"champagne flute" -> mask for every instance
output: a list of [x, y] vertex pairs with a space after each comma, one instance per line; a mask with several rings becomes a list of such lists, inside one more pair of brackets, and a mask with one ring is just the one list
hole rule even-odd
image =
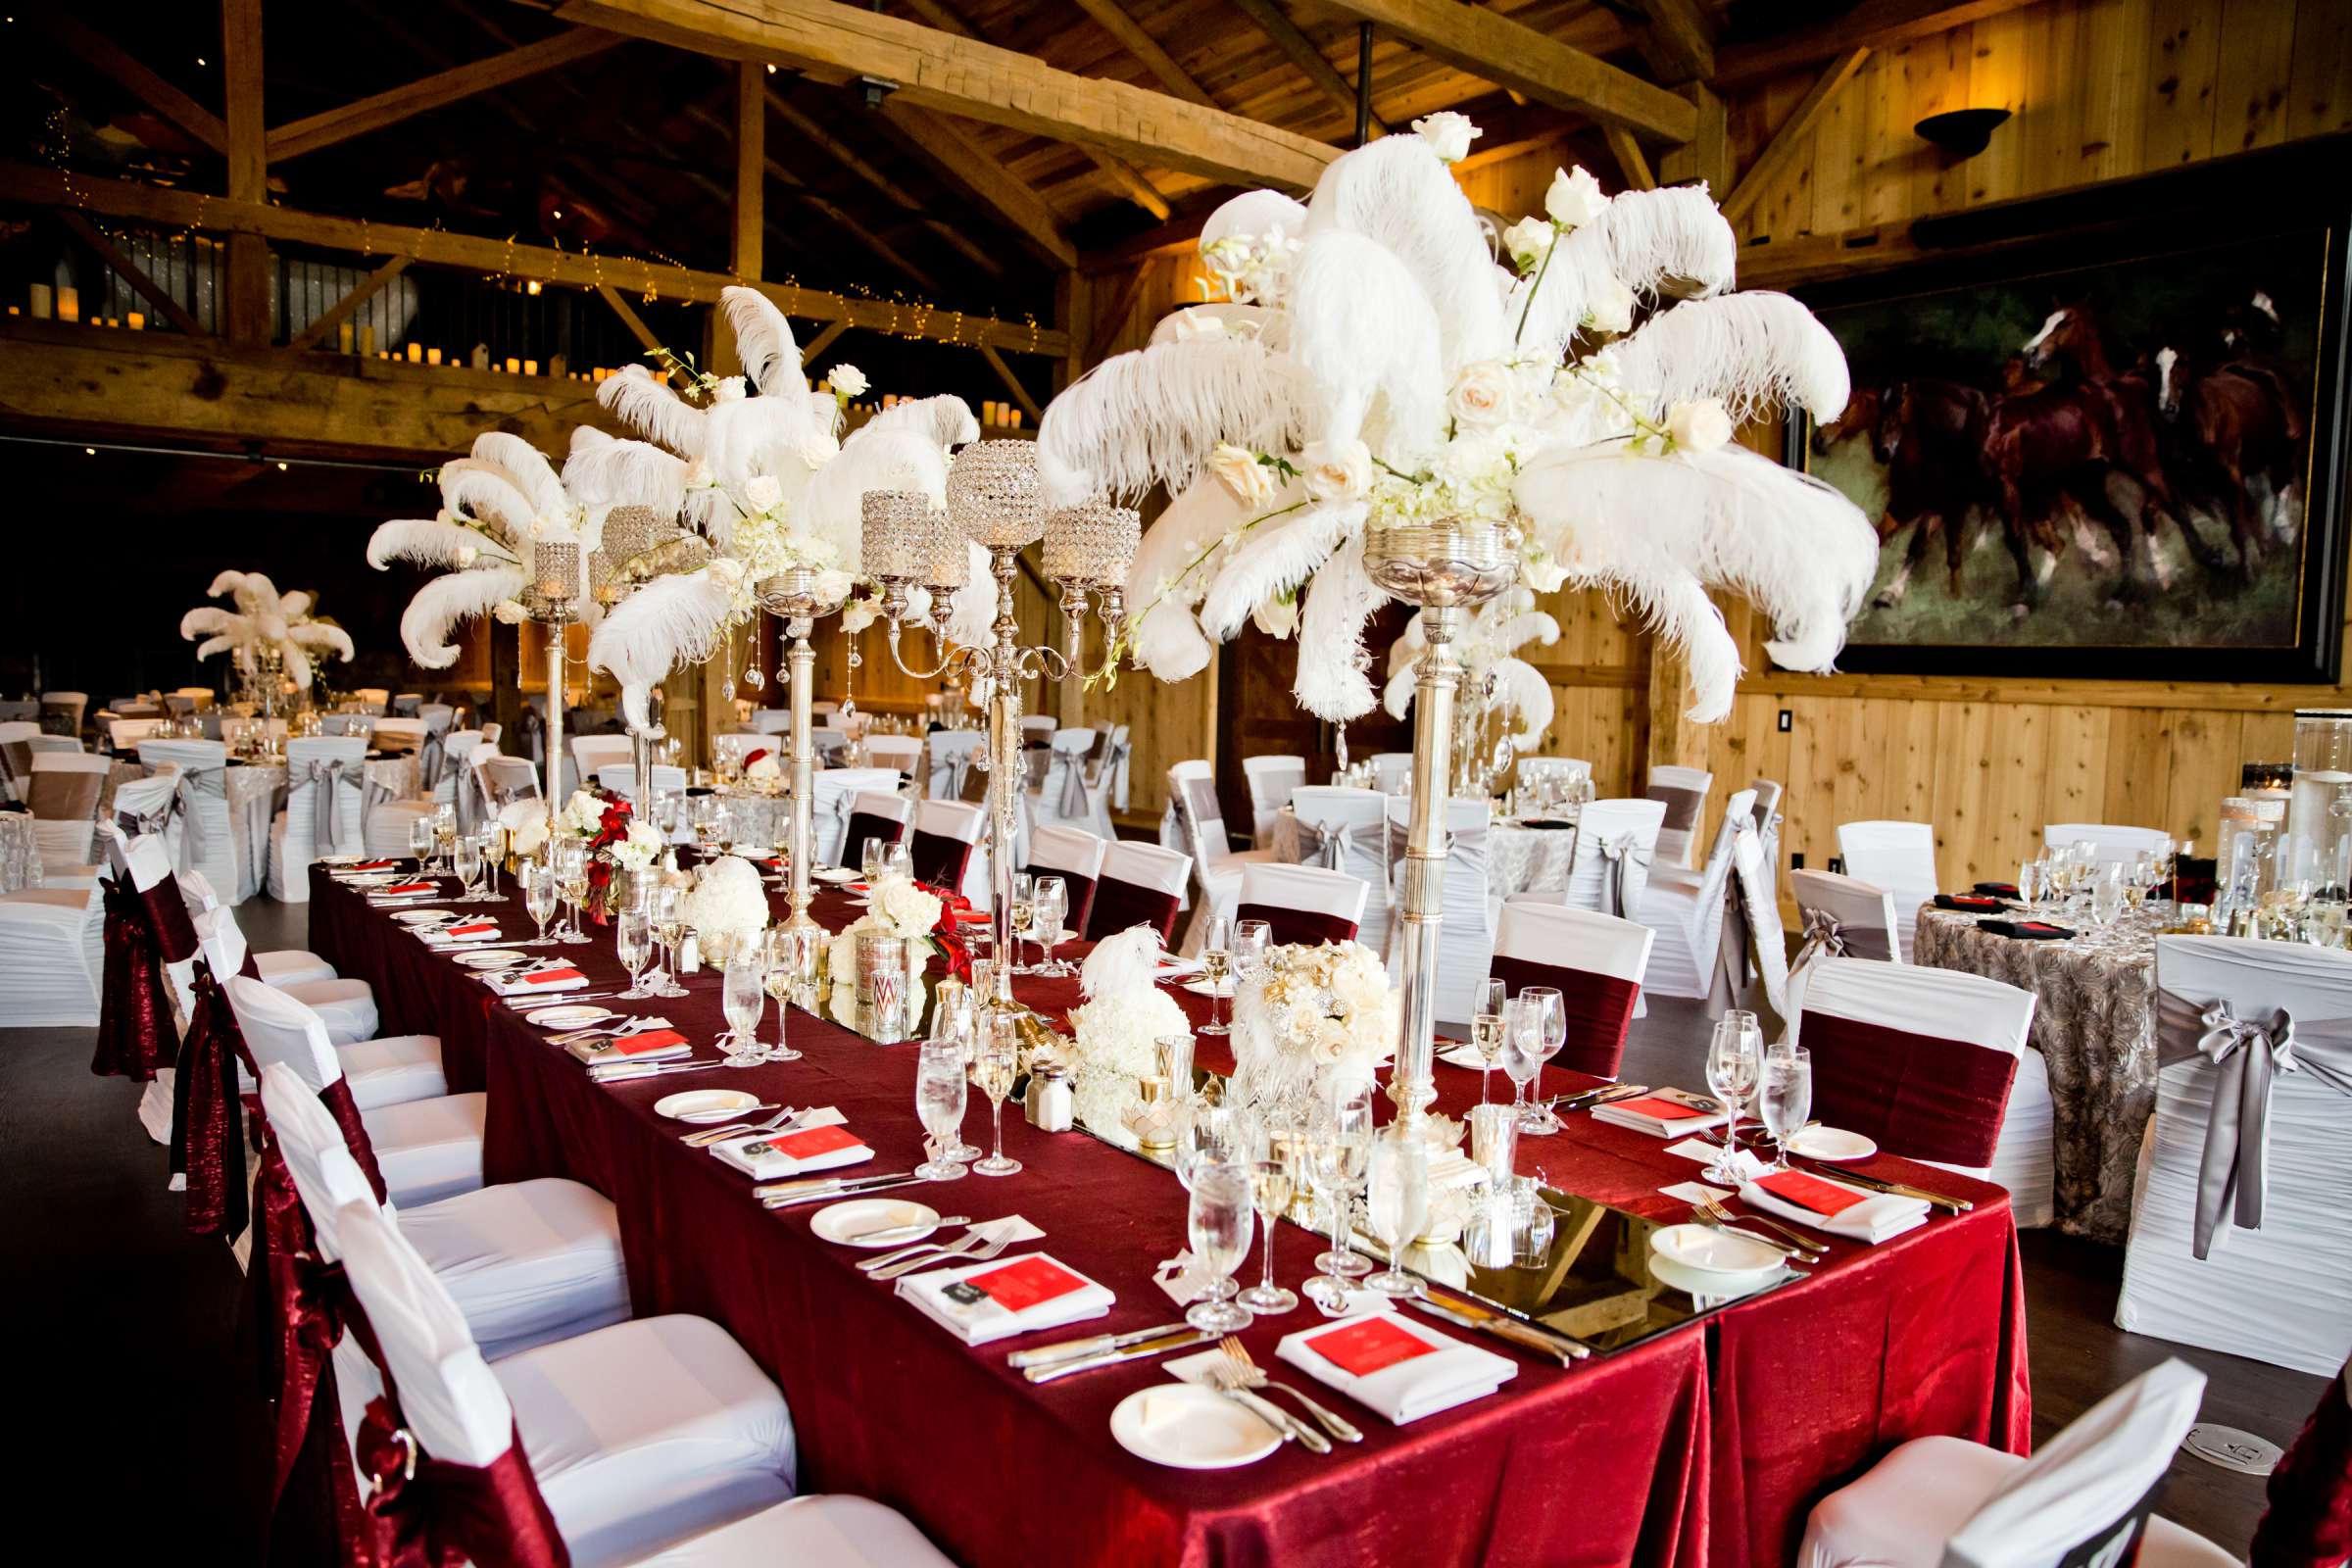
[[615, 923], [615, 955], [629, 971], [631, 986], [619, 994], [622, 998], [634, 1000], [651, 996], [644, 983], [644, 971], [652, 956], [653, 933], [650, 913], [643, 906], [631, 906], [622, 909]]
[[988, 1015], [977, 1031], [975, 1054], [971, 1066], [971, 1079], [991, 1101], [993, 1152], [973, 1165], [975, 1173], [993, 1177], [1009, 1176], [1022, 1170], [1021, 1163], [1003, 1154], [1003, 1103], [1010, 1092], [1017, 1073], [1019, 1040], [1012, 1015]]
[[1421, 1232], [1428, 1219], [1428, 1146], [1420, 1137], [1399, 1136], [1394, 1128], [1390, 1135], [1373, 1141], [1368, 1200], [1373, 1228], [1389, 1251], [1390, 1267], [1367, 1278], [1364, 1285], [1391, 1297], [1409, 1298], [1423, 1294], [1419, 1279], [1400, 1265], [1401, 1254]]
[[444, 869], [450, 868], [453, 848], [457, 835], [454, 806], [443, 802], [435, 807], [431, 816], [433, 835], [438, 854], [436, 863]]
[[967, 1172], [955, 1152], [961, 1147], [959, 1132], [967, 1104], [966, 1061], [960, 1041], [933, 1039], [919, 1048], [916, 1086], [917, 1114], [925, 1131], [926, 1159], [913, 1173], [924, 1181], [941, 1182], [961, 1179]]
[[665, 884], [655, 891], [652, 905], [656, 936], [662, 952], [657, 958], [651, 991], [655, 997], [673, 998], [684, 995], [684, 989], [676, 984], [668, 971], [684, 934], [683, 902], [681, 891], [677, 887]]
[[[1246, 1258], [1251, 1233], [1252, 1184], [1250, 1169], [1241, 1163], [1204, 1164], [1198, 1169], [1191, 1185], [1187, 1220], [1187, 1243], [1194, 1257], [1221, 1286]], [[1225, 1334], [1247, 1327], [1253, 1320], [1250, 1309], [1213, 1293], [1188, 1309], [1186, 1323], [1205, 1333]]]
[[880, 879], [885, 842], [879, 837], [869, 834], [860, 844], [859, 866], [861, 878], [869, 889]]
[[511, 852], [511, 831], [507, 825], [493, 816], [481, 831], [487, 864], [486, 891], [492, 902], [502, 898], [499, 889], [499, 869]]
[[759, 1064], [762, 1059], [756, 1033], [764, 1009], [765, 998], [760, 964], [750, 953], [737, 953], [731, 956], [723, 971], [722, 1005], [729, 1029], [723, 1065], [740, 1069]]
[[1763, 1063], [1758, 1108], [1765, 1130], [1777, 1147], [1773, 1169], [1788, 1170], [1788, 1141], [1809, 1123], [1812, 1088], [1810, 1053], [1801, 1047], [1777, 1045], [1768, 1052]]
[[1761, 1032], [1752, 1013], [1738, 1008], [1726, 1012], [1714, 1027], [1706, 1063], [1706, 1078], [1712, 1092], [1723, 1102], [1730, 1114], [1724, 1150], [1706, 1171], [1707, 1179], [1719, 1185], [1738, 1187], [1744, 1179], [1737, 1162], [1739, 1117], [1746, 1100], [1756, 1092], [1761, 1070]]
[[1200, 956], [1203, 978], [1209, 986], [1210, 1019], [1199, 1032], [1207, 1036], [1222, 1036], [1229, 1033], [1229, 1028], [1222, 1020], [1222, 1001], [1231, 969], [1230, 923], [1221, 915], [1211, 921]]
[[1528, 1102], [1527, 1092], [1539, 1073], [1542, 1059], [1542, 1028], [1539, 1008], [1524, 996], [1510, 1000], [1505, 1008], [1500, 1065], [1514, 1088], [1512, 1106], [1522, 1133], [1528, 1132], [1535, 1111]]
[[[1541, 1064], [1553, 1058], [1564, 1047], [1566, 1035], [1564, 1000], [1558, 989], [1547, 986], [1529, 986], [1522, 989], [1520, 1001], [1534, 1008], [1536, 1015], [1538, 1073], [1540, 1077]], [[1522, 1126], [1522, 1133], [1543, 1136], [1558, 1132], [1564, 1125], [1548, 1105], [1538, 1103], [1531, 1106], [1530, 1125]]]
[[1502, 1054], [1507, 993], [1505, 982], [1491, 978], [1482, 983], [1472, 1021], [1472, 1044], [1482, 1061], [1481, 1104], [1488, 1102], [1490, 1076]]
[[558, 853], [562, 894], [570, 910], [564, 929], [560, 932], [558, 941], [564, 944], [583, 944], [591, 940], [579, 928], [579, 916], [589, 889], [588, 858], [584, 845], [566, 844]]
[[557, 902], [556, 878], [552, 868], [535, 861], [524, 861], [520, 869], [525, 911], [537, 925], [537, 936], [519, 945], [527, 947], [541, 947], [554, 945], [554, 940], [547, 935], [547, 922], [555, 912]]
[[1016, 975], [1027, 975], [1034, 972], [1033, 967], [1019, 962], [1021, 939], [1031, 933], [1035, 915], [1034, 892], [1036, 879], [1029, 872], [1015, 872], [1012, 881], [1010, 934], [1015, 950], [1011, 957], [1013, 961], [1010, 972]]
[[1363, 1184], [1368, 1166], [1373, 1129], [1372, 1088], [1369, 1084], [1339, 1090], [1314, 1104], [1308, 1134], [1314, 1183], [1330, 1203], [1332, 1222], [1332, 1247], [1314, 1259], [1315, 1266], [1332, 1281], [1329, 1290], [1344, 1294], [1351, 1279], [1371, 1271], [1370, 1261], [1351, 1252], [1348, 1220], [1353, 1197]]
[[[953, 1047], [967, 1072], [974, 1056], [982, 1000], [987, 994], [981, 985], [980, 965], [976, 960], [973, 985], [962, 987], [949, 987], [936, 999], [932, 1016], [930, 1043]], [[943, 1152], [943, 1158], [962, 1164], [973, 1163], [983, 1156], [984, 1152], [961, 1137], [959, 1124], [952, 1145]]]
[[787, 1035], [788, 1001], [799, 978], [801, 933], [789, 927], [771, 926], [760, 936], [760, 947], [762, 980], [766, 995], [776, 1003], [778, 1037], [776, 1044], [761, 1049], [764, 1061], [785, 1062], [800, 1059], [804, 1054], [789, 1046]]
[[417, 862], [417, 873], [421, 876], [430, 874], [432, 850], [435, 840], [435, 830], [431, 817], [421, 814], [412, 819], [410, 831], [410, 853]]
[[1067, 910], [1066, 885], [1059, 876], [1041, 876], [1036, 879], [1033, 893], [1034, 936], [1041, 946], [1042, 962], [1034, 972], [1041, 977], [1064, 978], [1073, 972], [1070, 966], [1054, 958], [1054, 950], [1060, 940], [1062, 920]]
[[1259, 1216], [1263, 1255], [1260, 1284], [1241, 1293], [1238, 1300], [1261, 1315], [1280, 1315], [1297, 1307], [1298, 1295], [1275, 1284], [1273, 1254], [1276, 1222], [1288, 1211], [1305, 1175], [1300, 1169], [1303, 1142], [1301, 1118], [1295, 1111], [1278, 1109], [1267, 1115], [1254, 1151], [1257, 1156], [1250, 1165], [1254, 1202]]
[[483, 903], [483, 896], [478, 889], [483, 867], [480, 841], [469, 834], [456, 837], [453, 848], [455, 872], [464, 892], [455, 903]]

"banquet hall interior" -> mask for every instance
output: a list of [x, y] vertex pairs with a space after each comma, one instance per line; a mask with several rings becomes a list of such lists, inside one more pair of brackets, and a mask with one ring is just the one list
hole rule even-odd
[[2352, 1554], [2352, 4], [2310, 0], [250, 0], [96, 11], [39, 0], [0, 19], [0, 477], [20, 521], [0, 599], [0, 1185], [13, 1344], [46, 1364], [19, 1494], [57, 1503], [92, 1556], [367, 1567], [1508, 1564], [1679, 1568], [2340, 1568]]

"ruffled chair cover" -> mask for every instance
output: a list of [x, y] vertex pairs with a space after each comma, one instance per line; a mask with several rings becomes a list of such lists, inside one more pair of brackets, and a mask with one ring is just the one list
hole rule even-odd
[[1935, 829], [1928, 823], [1893, 820], [1874, 820], [1839, 824], [1837, 835], [1845, 874], [1886, 889], [1893, 900], [1898, 947], [1904, 962], [1914, 961], [1913, 939], [1919, 908], [1932, 901], [1938, 888], [1935, 855]]
[[1659, 865], [1689, 868], [1695, 840], [1702, 824], [1705, 802], [1713, 782], [1711, 770], [1673, 765], [1651, 767], [1643, 796], [1666, 807], [1655, 851]]
[[1271, 926], [1271, 940], [1275, 945], [1309, 944], [1355, 940], [1371, 888], [1361, 879], [1340, 872], [1296, 865], [1253, 863], [1243, 868], [1242, 883], [1233, 917], [1235, 922], [1259, 918]]
[[138, 744], [139, 760], [152, 769], [168, 762], [178, 766], [178, 789], [182, 805], [182, 840], [178, 869], [202, 871], [226, 904], [236, 904], [255, 894], [260, 887], [251, 824], [229, 808], [225, 776], [226, 759], [223, 743], [198, 740], [145, 740]]

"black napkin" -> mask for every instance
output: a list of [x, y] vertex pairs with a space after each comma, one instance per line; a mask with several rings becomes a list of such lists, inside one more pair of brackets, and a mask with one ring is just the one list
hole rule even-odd
[[2046, 922], [2028, 920], [1984, 919], [1977, 923], [1978, 929], [2018, 940], [2070, 940], [2079, 934], [2075, 930]]
[[1981, 881], [1973, 884], [1973, 890], [1976, 894], [2007, 899], [2016, 899], [2020, 892], [2014, 883], [1993, 881]]
[[1571, 829], [1576, 825], [1569, 821], [1553, 819], [1523, 819], [1518, 825], [1525, 828], [1546, 830], [1560, 830]]
[[1997, 912], [2004, 907], [2002, 902], [1996, 898], [1968, 895], [1955, 896], [1938, 893], [1934, 897], [1934, 905], [1937, 909], [1984, 913]]
[[0, 811], [20, 813], [27, 812], [30, 808], [24, 803], [12, 802], [0, 802]]

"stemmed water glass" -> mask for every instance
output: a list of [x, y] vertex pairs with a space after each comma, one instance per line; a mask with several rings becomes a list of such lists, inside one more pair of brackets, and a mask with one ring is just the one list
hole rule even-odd
[[1743, 1179], [1737, 1162], [1739, 1118], [1747, 1100], [1756, 1093], [1762, 1066], [1762, 1035], [1754, 1014], [1740, 1008], [1727, 1011], [1714, 1027], [1706, 1063], [1706, 1077], [1711, 1091], [1721, 1100], [1730, 1113], [1724, 1150], [1707, 1169], [1707, 1179], [1720, 1185], [1738, 1186]]
[[1502, 1055], [1507, 993], [1503, 980], [1491, 978], [1482, 983], [1472, 1020], [1472, 1044], [1481, 1060], [1481, 1104], [1488, 1102], [1491, 1074]]
[[1019, 1038], [1012, 1015], [991, 1014], [982, 1020], [976, 1032], [975, 1052], [971, 1064], [971, 1079], [991, 1101], [993, 1152], [972, 1165], [975, 1173], [994, 1177], [1013, 1175], [1022, 1169], [1021, 1162], [1004, 1155], [1002, 1138], [1004, 1102], [1009, 1094], [1017, 1073]]
[[1237, 920], [1233, 928], [1229, 950], [1237, 981], [1254, 981], [1262, 976], [1271, 940], [1271, 924], [1261, 918]]
[[[1195, 1169], [1191, 1182], [1187, 1220], [1187, 1240], [1193, 1257], [1213, 1276], [1216, 1286], [1225, 1286], [1246, 1257], [1251, 1238], [1253, 1186], [1250, 1167], [1242, 1163], [1204, 1163]], [[1186, 1323], [1205, 1333], [1224, 1335], [1246, 1327], [1253, 1320], [1250, 1309], [1213, 1292], [1187, 1310]]]
[[756, 1034], [764, 1009], [765, 998], [761, 966], [755, 953], [739, 952], [731, 956], [723, 971], [722, 1006], [728, 1026], [723, 1066], [742, 1068], [758, 1065], [763, 1058]]
[[655, 997], [674, 999], [688, 994], [669, 973], [669, 963], [674, 961], [678, 947], [684, 936], [683, 894], [678, 887], [665, 883], [654, 887], [649, 896], [649, 907], [653, 917], [655, 935], [662, 951], [657, 956], [654, 971], [648, 983], [649, 994]]
[[1071, 966], [1054, 958], [1054, 950], [1061, 939], [1062, 921], [1067, 912], [1066, 885], [1059, 876], [1039, 876], [1033, 890], [1034, 937], [1041, 946], [1043, 961], [1033, 971], [1038, 977], [1051, 978], [1066, 977], [1074, 972]]
[[2090, 910], [2094, 925], [2104, 928], [2113, 924], [2122, 913], [2125, 904], [2125, 870], [2120, 862], [2109, 862], [2099, 866], [2096, 871], [2090, 895]]
[[[1337, 1300], [1351, 1280], [1370, 1271], [1372, 1264], [1350, 1250], [1348, 1218], [1355, 1194], [1362, 1189], [1367, 1173], [1373, 1133], [1373, 1092], [1370, 1084], [1340, 1090], [1317, 1102], [1311, 1110], [1308, 1137], [1314, 1183], [1331, 1208], [1333, 1246], [1314, 1259], [1315, 1266], [1328, 1280], [1328, 1298]], [[1315, 1282], [1309, 1282], [1309, 1294], [1315, 1294]]]
[[913, 873], [910, 848], [905, 841], [895, 841], [883, 846], [882, 864], [881, 868], [883, 876], [905, 878], [912, 881]]
[[584, 846], [576, 843], [564, 843], [553, 847], [561, 893], [569, 910], [555, 939], [562, 944], [582, 944], [590, 940], [578, 927], [579, 913], [588, 892], [588, 857]]
[[470, 835], [461, 835], [453, 843], [453, 868], [464, 892], [456, 903], [483, 903], [487, 897], [478, 890], [483, 868], [480, 840]]
[[538, 930], [536, 936], [518, 945], [525, 947], [540, 947], [555, 945], [556, 939], [547, 935], [547, 923], [556, 912], [558, 901], [557, 878], [552, 867], [541, 862], [525, 860], [520, 868], [525, 912], [534, 920]]
[[432, 858], [435, 841], [435, 828], [430, 816], [420, 814], [412, 819], [410, 831], [410, 853], [417, 862], [417, 871], [420, 876], [432, 874]]
[[615, 953], [631, 977], [631, 986], [619, 994], [621, 999], [640, 1000], [654, 995], [645, 985], [645, 971], [653, 956], [654, 941], [650, 911], [641, 905], [633, 904], [622, 908], [615, 922]]
[[1368, 1202], [1373, 1229], [1389, 1251], [1389, 1267], [1364, 1281], [1369, 1288], [1394, 1297], [1416, 1297], [1423, 1291], [1419, 1279], [1400, 1265], [1401, 1254], [1422, 1231], [1428, 1218], [1428, 1145], [1420, 1138], [1390, 1136], [1373, 1140]]
[[1028, 975], [1035, 972], [1033, 967], [1020, 962], [1020, 947], [1022, 940], [1032, 932], [1035, 920], [1035, 877], [1029, 872], [1016, 872], [1012, 879], [1010, 936], [1015, 951], [1008, 956], [1012, 966], [1009, 972], [1015, 975]]
[[1210, 1020], [1198, 1031], [1205, 1036], [1222, 1036], [1229, 1033], [1229, 1027], [1222, 1021], [1222, 1001], [1232, 969], [1230, 923], [1222, 916], [1211, 920], [1200, 956], [1203, 978], [1209, 987]]
[[[1555, 987], [1530, 986], [1522, 989], [1518, 1000], [1521, 1006], [1533, 1009], [1536, 1035], [1538, 1076], [1542, 1063], [1557, 1055], [1565, 1044], [1566, 1026], [1563, 997]], [[1564, 1125], [1546, 1103], [1531, 1104], [1521, 1126], [1523, 1135], [1544, 1136], [1559, 1132]]]
[[869, 890], [879, 879], [884, 861], [883, 855], [887, 843], [878, 836], [870, 834], [861, 841], [859, 857], [860, 878]]
[[2037, 910], [2042, 899], [2048, 895], [2050, 876], [2047, 861], [2040, 859], [2030, 859], [2021, 863], [2017, 883], [2019, 899], [2030, 914]]
[[1273, 1252], [1276, 1223], [1287, 1211], [1304, 1176], [1300, 1168], [1303, 1147], [1301, 1119], [1295, 1110], [1277, 1107], [1264, 1117], [1253, 1149], [1256, 1157], [1249, 1164], [1261, 1234], [1262, 1267], [1260, 1283], [1239, 1294], [1239, 1301], [1259, 1314], [1274, 1315], [1289, 1312], [1298, 1304], [1296, 1293], [1275, 1284]]
[[1759, 1112], [1765, 1131], [1777, 1147], [1773, 1169], [1788, 1170], [1788, 1142], [1809, 1123], [1813, 1088], [1809, 1051], [1790, 1044], [1775, 1044], [1764, 1057], [1759, 1095]]
[[921, 1180], [938, 1182], [961, 1179], [967, 1172], [956, 1152], [962, 1147], [959, 1132], [967, 1103], [966, 1064], [962, 1043], [956, 1039], [934, 1039], [919, 1047], [916, 1085], [917, 1113], [925, 1132], [926, 1160], [913, 1171]]
[[452, 856], [457, 834], [457, 827], [454, 805], [450, 803], [441, 803], [434, 808], [431, 818], [434, 842], [438, 852], [436, 865], [444, 871], [452, 870]]
[[1522, 1131], [1526, 1132], [1534, 1111], [1528, 1102], [1528, 1090], [1539, 1074], [1542, 1060], [1543, 1028], [1540, 1010], [1523, 996], [1507, 1002], [1503, 1015], [1502, 1042], [1499, 1063], [1514, 1089], [1511, 1104]]
[[[964, 1071], [970, 1070], [978, 1032], [979, 997], [985, 995], [980, 985], [979, 963], [975, 962], [974, 983], [966, 987], [943, 987], [935, 997], [927, 1045], [952, 1047]], [[984, 1152], [960, 1137], [960, 1117], [951, 1146], [944, 1151], [942, 1158], [966, 1165], [981, 1158]]]

